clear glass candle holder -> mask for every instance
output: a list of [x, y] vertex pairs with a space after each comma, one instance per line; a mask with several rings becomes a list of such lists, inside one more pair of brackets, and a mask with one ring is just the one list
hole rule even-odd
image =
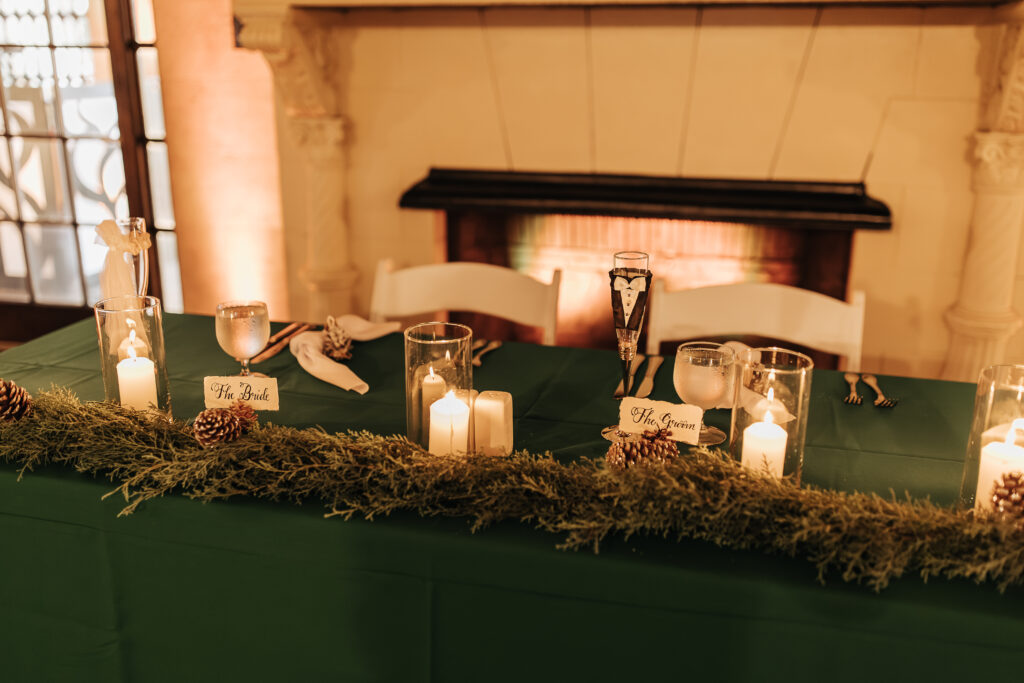
[[959, 502], [964, 509], [973, 507], [976, 514], [986, 514], [998, 511], [1000, 499], [997, 494], [1004, 475], [1019, 473], [1024, 474], [1024, 365], [995, 365], [984, 369], [980, 374], [976, 392], [973, 415], [964, 465]]
[[163, 336], [161, 305], [158, 298], [147, 296], [121, 296], [100, 300], [94, 307], [101, 360], [105, 399], [133, 409], [157, 411], [171, 417], [171, 405]]
[[741, 354], [738, 361], [738, 388], [731, 421], [730, 453], [747, 468], [777, 478], [792, 477], [799, 483], [801, 472], [808, 413], [813, 362], [804, 354], [777, 347], [753, 348]]
[[[452, 391], [452, 399], [466, 402], [472, 389], [472, 330], [464, 325], [441, 322], [427, 322], [405, 329], [405, 375], [407, 422], [407, 437], [413, 442], [438, 453], [442, 448], [435, 437], [435, 445], [431, 448], [431, 406]], [[445, 411], [445, 418], [452, 422], [447, 435], [459, 442], [444, 447], [445, 452], [469, 450], [467, 421], [466, 444], [461, 444], [461, 411]]]

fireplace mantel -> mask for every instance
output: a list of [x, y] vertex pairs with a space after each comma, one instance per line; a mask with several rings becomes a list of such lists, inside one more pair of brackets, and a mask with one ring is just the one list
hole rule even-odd
[[419, 8], [438, 7], [531, 7], [544, 6], [559, 7], [582, 6], [619, 6], [626, 7], [649, 6], [655, 7], [674, 6], [688, 6], [692, 7], [733, 5], [738, 6], [762, 5], [791, 6], [797, 5], [904, 6], [930, 7], [943, 5], [950, 6], [989, 6], [1011, 4], [1013, 0], [992, 1], [988, 0], [659, 0], [655, 2], [651, 0], [300, 0], [235, 0], [233, 4], [235, 15], [244, 21], [245, 16], [253, 15], [284, 14], [289, 9], [309, 9], [415, 7]]

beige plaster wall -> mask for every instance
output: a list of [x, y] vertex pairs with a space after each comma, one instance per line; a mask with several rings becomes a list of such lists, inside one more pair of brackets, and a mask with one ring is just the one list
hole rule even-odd
[[231, 0], [154, 0], [173, 198], [176, 217], [185, 311], [211, 314], [219, 301], [234, 298], [257, 298], [267, 302], [273, 319], [288, 319], [289, 313], [285, 276], [283, 228], [277, 152], [273, 85], [268, 65], [260, 54], [234, 47]]
[[[977, 124], [982, 78], [990, 59], [986, 46], [994, 32], [989, 9], [803, 8], [642, 8], [349, 11], [332, 31], [336, 52], [329, 69], [341, 89], [342, 110], [348, 120], [348, 220], [354, 261], [367, 276], [376, 260], [389, 255], [408, 265], [435, 259], [435, 221], [431, 213], [397, 209], [398, 196], [433, 165], [498, 169], [653, 173], [758, 178], [864, 180], [872, 194], [887, 202], [895, 213], [893, 231], [860, 234], [856, 237], [850, 284], [868, 293], [864, 367], [877, 372], [936, 377], [949, 340], [942, 313], [955, 302], [971, 206], [969, 139]], [[370, 289], [365, 281], [356, 308], [365, 313]], [[1024, 357], [1024, 336], [1013, 341], [1013, 354]]]

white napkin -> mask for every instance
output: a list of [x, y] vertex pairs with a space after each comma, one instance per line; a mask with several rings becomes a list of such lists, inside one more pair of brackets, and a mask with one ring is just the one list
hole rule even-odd
[[[290, 351], [296, 358], [302, 368], [315, 377], [344, 389], [364, 394], [369, 390], [369, 385], [361, 379], [345, 365], [332, 360], [322, 353], [323, 333], [311, 331], [299, 334], [292, 338], [289, 345]], [[366, 341], [380, 337], [398, 330], [400, 326], [399, 322], [373, 323], [354, 315], [346, 315], [336, 318], [353, 340]]]

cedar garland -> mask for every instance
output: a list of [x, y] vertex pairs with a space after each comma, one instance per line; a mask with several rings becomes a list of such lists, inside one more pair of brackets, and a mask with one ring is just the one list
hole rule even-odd
[[873, 495], [826, 491], [752, 475], [719, 453], [703, 450], [656, 467], [606, 468], [601, 457], [564, 465], [550, 456], [519, 452], [510, 456], [432, 455], [399, 436], [382, 437], [365, 432], [328, 433], [323, 430], [264, 425], [239, 440], [203, 450], [193, 438], [190, 426], [105, 403], [81, 403], [68, 390], [58, 389], [38, 395], [31, 415], [17, 422], [0, 422], [0, 460], [19, 465], [22, 474], [40, 465], [56, 464], [112, 479], [127, 502], [120, 514], [130, 514], [142, 502], [175, 491], [205, 501], [243, 495], [275, 500], [327, 502], [327, 517], [360, 515], [369, 519], [398, 510], [469, 518], [474, 532], [500, 520], [518, 520], [564, 536], [561, 549], [594, 548], [609, 535], [655, 535], [671, 539], [695, 538], [728, 548], [747, 549], [805, 559], [817, 568], [820, 582], [833, 575], [880, 590], [896, 577], [911, 575], [991, 581], [1001, 590], [1024, 583], [1024, 534], [1009, 522], [981, 519], [921, 500], [889, 500]]

